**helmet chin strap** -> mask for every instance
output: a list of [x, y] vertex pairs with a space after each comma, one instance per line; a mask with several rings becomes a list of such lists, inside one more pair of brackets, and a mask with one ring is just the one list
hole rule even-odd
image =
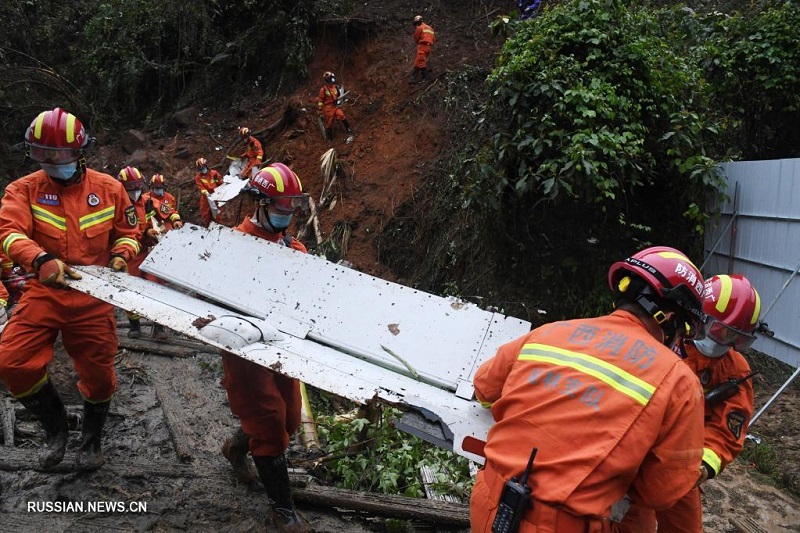
[[652, 299], [648, 293], [649, 291], [644, 290], [636, 296], [635, 300], [659, 325], [662, 332], [662, 344], [670, 346], [676, 338], [677, 331], [676, 318], [674, 317], [670, 319], [668, 314], [664, 313], [660, 306]]

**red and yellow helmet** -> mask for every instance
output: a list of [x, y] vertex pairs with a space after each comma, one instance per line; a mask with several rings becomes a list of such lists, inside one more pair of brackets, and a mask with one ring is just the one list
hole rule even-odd
[[124, 186], [125, 190], [129, 191], [142, 190], [144, 187], [144, 179], [141, 173], [137, 168], [131, 166], [127, 166], [118, 173], [117, 178]]
[[747, 278], [741, 275], [719, 275], [710, 278], [705, 282], [704, 299], [704, 311], [708, 317], [706, 325], [706, 337], [718, 344], [728, 346], [740, 351], [750, 348], [755, 340], [755, 332], [758, 327], [761, 310], [761, 301], [758, 293]]
[[165, 177], [161, 174], [156, 173], [151, 177], [150, 182], [150, 188], [165, 188]]
[[196, 165], [198, 169], [201, 169], [208, 166], [208, 162], [205, 158], [201, 157], [196, 160]]
[[[702, 333], [705, 320], [703, 309], [704, 280], [699, 270], [681, 251], [668, 247], [651, 247], [640, 251], [623, 261], [617, 262], [610, 267], [608, 275], [609, 284], [616, 297], [622, 295], [643, 306], [661, 324], [665, 319], [665, 312], [660, 308], [659, 301], [671, 303], [682, 316], [677, 317], [678, 321], [686, 323], [686, 331], [679, 332], [685, 338], [693, 338]], [[635, 282], [638, 279], [642, 280], [644, 284]]]
[[76, 161], [84, 155], [84, 151], [89, 142], [89, 138], [80, 120], [70, 113], [60, 108], [56, 108], [40, 113], [31, 123], [25, 134], [25, 141], [28, 157], [34, 161], [47, 164], [64, 164]]
[[248, 136], [250, 135], [250, 131], [248, 127], [241, 126], [238, 129], [239, 136], [243, 138]]
[[306, 210], [309, 204], [309, 195], [304, 193], [300, 179], [289, 167], [281, 163], [272, 163], [258, 172], [250, 181], [248, 191], [267, 205], [272, 205], [280, 211], [287, 213], [292, 213], [298, 208]]

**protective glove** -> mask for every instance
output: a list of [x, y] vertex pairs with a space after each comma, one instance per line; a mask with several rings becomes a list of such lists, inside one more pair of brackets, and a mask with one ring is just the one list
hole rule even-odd
[[5, 300], [0, 299], [0, 326], [6, 324], [8, 320], [8, 316], [6, 307], [7, 303]]
[[701, 464], [699, 471], [699, 477], [697, 481], [695, 486], [699, 487], [701, 484], [705, 482], [709, 478], [709, 474], [708, 470], [704, 464]]
[[208, 196], [209, 194], [209, 192], [205, 189], [201, 191], [201, 194], [204, 196]]
[[174, 229], [180, 229], [183, 227], [183, 223], [181, 220], [177, 220], [172, 223]]
[[108, 267], [115, 271], [120, 272], [128, 272], [128, 266], [126, 260], [122, 256], [118, 255], [113, 255], [108, 265]]
[[154, 240], [158, 240], [159, 236], [160, 236], [158, 231], [156, 229], [152, 228], [148, 228], [145, 232], [146, 237], [151, 239]]
[[60, 260], [49, 254], [43, 254], [34, 261], [34, 266], [38, 273], [38, 278], [41, 283], [49, 287], [58, 288], [66, 288], [67, 284], [66, 277], [77, 280], [82, 278], [81, 274], [77, 272]]

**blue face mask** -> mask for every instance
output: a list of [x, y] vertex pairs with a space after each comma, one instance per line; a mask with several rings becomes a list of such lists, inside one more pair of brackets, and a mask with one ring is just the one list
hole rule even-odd
[[721, 357], [727, 353], [729, 349], [729, 347], [715, 342], [708, 337], [693, 341], [696, 348], [705, 356], [711, 358], [717, 358]]
[[293, 214], [277, 214], [268, 212], [268, 219], [271, 226], [277, 231], [282, 231], [287, 229], [290, 225], [292, 220]]
[[132, 191], [127, 191], [131, 202], [135, 203], [140, 198], [142, 194], [142, 190], [134, 190]]
[[162, 188], [155, 188], [154, 187], [153, 192], [156, 196], [161, 197], [164, 195], [164, 189]]
[[66, 181], [72, 178], [77, 171], [77, 161], [64, 164], [52, 164], [40, 163], [41, 167], [49, 177], [59, 180]]

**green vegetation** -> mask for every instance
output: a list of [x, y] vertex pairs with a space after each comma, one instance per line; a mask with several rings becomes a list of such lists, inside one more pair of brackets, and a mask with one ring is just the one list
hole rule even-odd
[[322, 472], [329, 480], [344, 488], [392, 494], [400, 494], [411, 497], [426, 497], [419, 472], [422, 466], [429, 466], [436, 472], [437, 482], [432, 486], [440, 493], [463, 497], [471, 488], [469, 460], [425, 442], [407, 433], [399, 431], [392, 426], [392, 420], [400, 416], [400, 411], [393, 408], [382, 408], [374, 417], [373, 421], [355, 416], [340, 418], [335, 414], [326, 414], [317, 417], [319, 435], [326, 443], [325, 447], [328, 457], [324, 462]]

